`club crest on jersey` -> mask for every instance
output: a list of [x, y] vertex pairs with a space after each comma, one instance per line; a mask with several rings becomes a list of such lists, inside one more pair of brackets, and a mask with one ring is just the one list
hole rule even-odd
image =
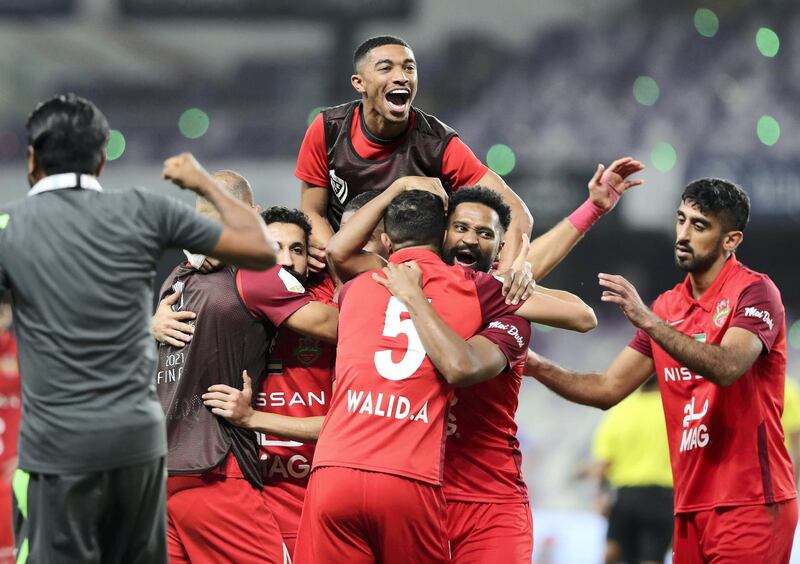
[[293, 350], [293, 354], [298, 361], [305, 366], [308, 366], [312, 364], [320, 357], [322, 350], [317, 339], [309, 337], [301, 337], [298, 342], [298, 344]]
[[719, 328], [723, 326], [729, 315], [731, 310], [730, 303], [729, 299], [723, 299], [718, 302], [715, 312], [713, 315], [713, 321], [715, 325]]
[[335, 170], [329, 170], [329, 175], [330, 179], [331, 187], [335, 195], [340, 202], [340, 203], [344, 204], [347, 198], [348, 194], [348, 187], [346, 181], [340, 178], [336, 175]]

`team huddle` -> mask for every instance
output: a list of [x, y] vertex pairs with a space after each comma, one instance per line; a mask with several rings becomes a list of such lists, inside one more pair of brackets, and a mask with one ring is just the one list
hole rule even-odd
[[[166, 421], [166, 440], [154, 436], [148, 448], [131, 422], [129, 442], [100, 466], [53, 466], [40, 451], [19, 460], [30, 499], [78, 488], [64, 476], [146, 462], [148, 476], [167, 468], [166, 492], [150, 479], [129, 493], [147, 500], [153, 521], [122, 548], [91, 525], [70, 527], [98, 543], [54, 542], [42, 531], [69, 528], [16, 497], [16, 544], [34, 561], [163, 562], [191, 562], [363, 563], [452, 562], [459, 563], [532, 562], [533, 522], [514, 419], [522, 377], [531, 376], [571, 401], [606, 408], [624, 399], [655, 372], [662, 390], [675, 484], [674, 562], [788, 562], [797, 514], [796, 493], [780, 420], [786, 359], [784, 311], [778, 290], [768, 277], [745, 268], [734, 256], [750, 214], [745, 191], [731, 182], [707, 177], [687, 185], [677, 212], [675, 262], [688, 277], [648, 308], [625, 277], [600, 273], [601, 300], [618, 305], [638, 333], [604, 373], [579, 374], [562, 368], [530, 351], [531, 322], [585, 333], [598, 325], [593, 311], [578, 296], [539, 284], [623, 194], [643, 181], [630, 178], [645, 167], [629, 156], [597, 168], [589, 181], [587, 201], [549, 231], [531, 241], [532, 217], [524, 202], [463, 143], [453, 129], [411, 105], [416, 93], [416, 62], [409, 46], [399, 38], [383, 35], [366, 41], [355, 51], [353, 85], [361, 99], [322, 111], [306, 130], [295, 172], [301, 183], [300, 208], [257, 207], [248, 179], [229, 169], [210, 174], [188, 153], [166, 160], [163, 177], [197, 193], [196, 211], [161, 200], [139, 206], [156, 218], [148, 254], [169, 246], [185, 248], [186, 258], [164, 280], [150, 328], [158, 343], [157, 367], [148, 374]], [[93, 209], [102, 163], [86, 170], [50, 170], [35, 158], [47, 148], [32, 141], [31, 201], [93, 191], [81, 205]], [[4, 259], [21, 243], [0, 230], [3, 287], [20, 288]], [[40, 431], [23, 419], [21, 440]], [[36, 331], [23, 318], [19, 342]], [[126, 211], [143, 218], [131, 202]], [[36, 481], [53, 474], [58, 482]]]

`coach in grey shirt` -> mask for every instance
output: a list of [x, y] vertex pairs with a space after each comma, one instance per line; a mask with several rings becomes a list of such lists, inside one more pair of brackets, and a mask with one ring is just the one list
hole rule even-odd
[[29, 140], [28, 178], [32, 187], [25, 198], [0, 208], [0, 291], [11, 288], [18, 339], [23, 402], [19, 446], [19, 469], [14, 482], [16, 496], [15, 535], [19, 557], [27, 555], [27, 562], [166, 562], [164, 515], [164, 459], [166, 447], [163, 413], [155, 395], [152, 377], [155, 351], [149, 329], [155, 268], [163, 249], [174, 247], [219, 257], [248, 268], [267, 268], [275, 263], [275, 250], [258, 215], [220, 190], [190, 154], [185, 154], [166, 161], [164, 176], [208, 199], [221, 212], [223, 225], [198, 216], [192, 208], [172, 198], [139, 189], [112, 193], [104, 192], [97, 178], [104, 167], [108, 128], [105, 117], [91, 102], [73, 95], [58, 96], [37, 106], [27, 124]]

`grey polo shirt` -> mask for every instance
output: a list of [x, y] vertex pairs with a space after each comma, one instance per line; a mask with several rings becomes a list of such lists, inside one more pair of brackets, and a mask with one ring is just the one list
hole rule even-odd
[[222, 226], [196, 214], [192, 208], [172, 198], [139, 189], [120, 192], [104, 192], [94, 176], [61, 173], [44, 178], [31, 189], [27, 198], [0, 207], [0, 289], [12, 289], [23, 401], [19, 443], [19, 465], [23, 470], [51, 474], [95, 471], [145, 462], [166, 454], [164, 419], [154, 388], [155, 345], [149, 333], [153, 280], [157, 262], [163, 250], [172, 247], [207, 254], [219, 240]]

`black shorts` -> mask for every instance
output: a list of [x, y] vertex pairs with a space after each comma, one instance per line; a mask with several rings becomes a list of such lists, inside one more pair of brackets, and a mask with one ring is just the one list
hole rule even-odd
[[623, 487], [618, 489], [616, 500], [611, 509], [608, 526], [607, 539], [617, 542], [621, 548], [623, 561], [633, 563], [643, 561], [663, 561], [672, 540], [674, 522], [673, 511], [673, 489], [655, 486], [646, 486], [642, 487]]
[[165, 461], [163, 457], [153, 461], [104, 471], [72, 474], [51, 474], [29, 473], [17, 469], [13, 482], [14, 498], [13, 510], [15, 543], [19, 562], [30, 564], [112, 563], [127, 564], [167, 564], [166, 542]]

